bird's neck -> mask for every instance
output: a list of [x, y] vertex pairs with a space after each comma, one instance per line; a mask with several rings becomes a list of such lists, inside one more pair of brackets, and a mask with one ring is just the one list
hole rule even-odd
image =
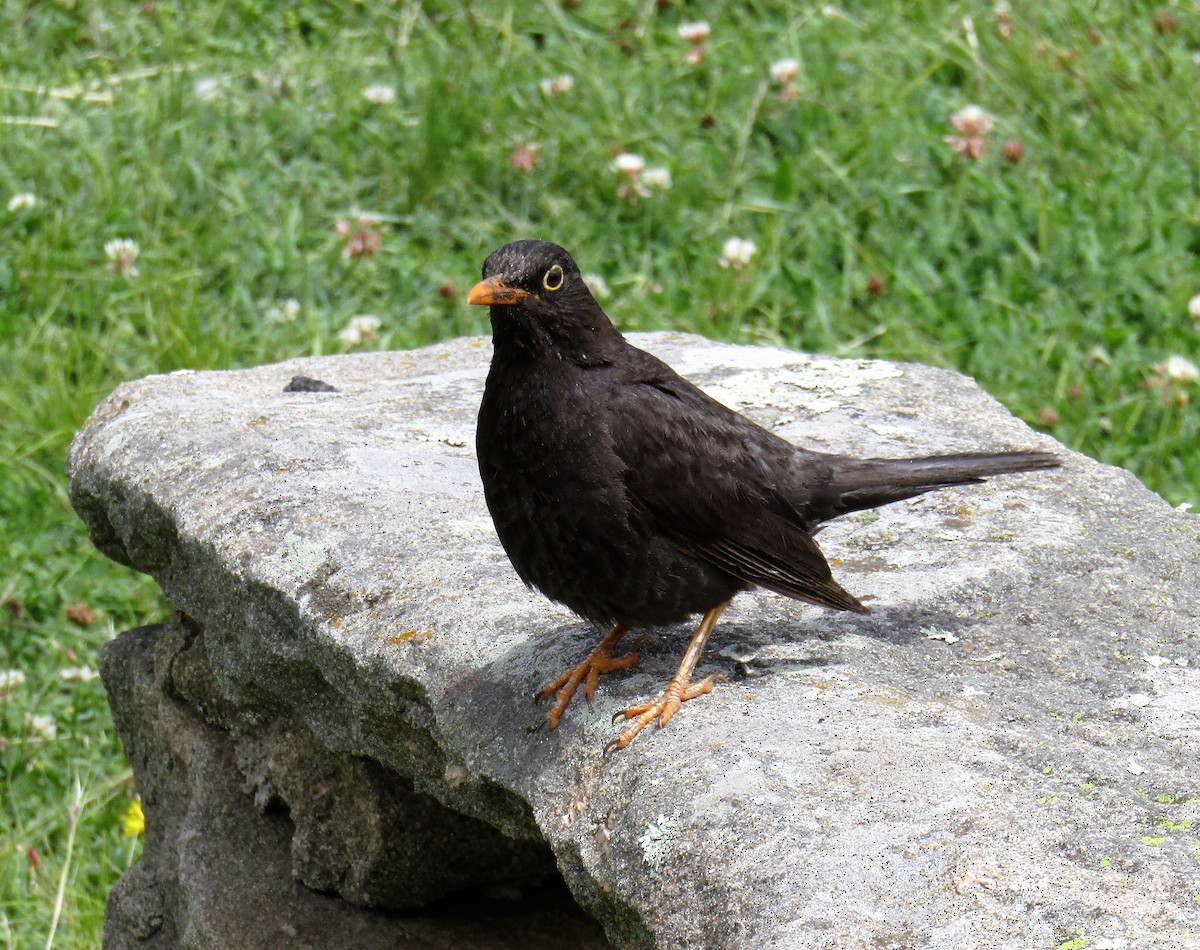
[[624, 339], [600, 308], [583, 319], [576, 318], [569, 324], [549, 324], [536, 320], [524, 320], [508, 307], [491, 307], [491, 318], [495, 356], [513, 363], [566, 361], [582, 366], [598, 366], [610, 364], [621, 346], [626, 345]]

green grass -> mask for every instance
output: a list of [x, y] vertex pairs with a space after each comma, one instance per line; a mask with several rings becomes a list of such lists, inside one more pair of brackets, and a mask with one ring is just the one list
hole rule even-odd
[[[613, 290], [605, 305], [624, 329], [682, 328], [722, 338], [951, 366], [971, 374], [1018, 413], [1092, 456], [1129, 467], [1172, 502], [1200, 499], [1196, 385], [1153, 385], [1154, 367], [1174, 353], [1196, 360], [1198, 332], [1186, 304], [1200, 289], [1200, 164], [1196, 163], [1200, 21], [1181, 4], [1174, 31], [1147, 6], [1050, 0], [1015, 15], [1011, 39], [999, 38], [989, 4], [846, 4], [844, 17], [824, 16], [819, 4], [732, 3], [706, 13], [713, 27], [703, 64], [689, 67], [676, 28], [692, 8], [608, 3], [521, 5], [519, 14], [496, 3], [395, 4], [223, 2], [128, 4], [0, 0], [0, 499], [0, 603], [0, 670], [22, 669], [27, 681], [0, 698], [0, 777], [6, 821], [0, 853], [0, 940], [13, 947], [96, 947], [106, 890], [137, 852], [119, 825], [132, 793], [99, 682], [62, 683], [60, 668], [89, 664], [107, 636], [165, 612], [153, 582], [108, 563], [91, 549], [66, 500], [62, 463], [71, 434], [119, 380], [182, 367], [231, 367], [342, 349], [336, 333], [355, 313], [381, 317], [380, 347], [404, 348], [485, 329], [486, 314], [460, 302], [488, 251], [516, 236], [543, 236], [563, 243]], [[617, 200], [613, 154], [631, 150], [672, 171], [673, 187], [635, 202]], [[951, 112], [977, 102], [997, 120], [981, 160], [960, 158], [944, 142]], [[348, 261], [334, 226], [358, 207], [384, 219], [379, 254]], [[136, 278], [108, 272], [103, 245], [119, 236], [139, 243]], [[781, 103], [766, 68], [784, 56], [799, 59], [798, 99]], [[718, 266], [722, 243], [733, 235], [753, 239], [759, 252], [739, 273]], [[521, 142], [541, 145], [534, 171], [515, 171], [508, 157]], [[54, 716], [55, 740], [31, 740], [27, 716]], [[286, 297], [301, 303], [295, 322], [271, 322], [266, 311]], [[569, 94], [547, 97], [538, 82], [568, 72], [576, 81]], [[395, 101], [373, 106], [361, 93], [371, 83], [394, 86]], [[81, 627], [66, 619], [66, 606], [86, 601], [97, 620]], [[1010, 138], [1023, 144], [1020, 164], [1004, 162], [999, 146]], [[33, 210], [6, 212], [10, 196], [35, 193]], [[200, 80], [217, 80], [218, 97], [197, 95]]]

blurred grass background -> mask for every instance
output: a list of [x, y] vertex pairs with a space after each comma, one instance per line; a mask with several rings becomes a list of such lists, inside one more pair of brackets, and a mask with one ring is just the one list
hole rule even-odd
[[[166, 612], [153, 581], [107, 562], [93, 551], [67, 502], [62, 461], [72, 433], [119, 380], [181, 368], [233, 367], [360, 346], [401, 348], [486, 330], [486, 312], [461, 304], [487, 252], [515, 237], [542, 236], [562, 243], [609, 288], [602, 302], [624, 330], [679, 328], [733, 341], [764, 341], [841, 355], [924, 361], [966, 371], [1021, 416], [1095, 458], [1129, 467], [1173, 503], [1200, 500], [1195, 364], [1200, 320], [1188, 304], [1200, 292], [1199, 19], [1194, 5], [908, 3], [817, 4], [640, 2], [448, 3], [91, 2], [0, 2], [0, 605], [0, 780], [6, 817], [0, 849], [0, 938], [7, 947], [97, 947], [106, 892], [140, 847], [122, 826], [134, 794], [98, 680], [88, 678], [104, 639]], [[671, 185], [623, 200], [612, 158], [628, 151], [670, 171]], [[949, 116], [975, 103], [995, 120], [978, 159], [956, 153]], [[719, 264], [728, 238], [752, 240], [757, 251], [741, 270]], [[357, 343], [338, 335], [353, 315], [376, 315], [380, 334]], [[703, 18], [712, 28], [693, 64], [679, 26]], [[110, 261], [104, 245], [121, 237], [137, 243], [136, 260]], [[768, 68], [795, 59], [795, 82], [776, 84]], [[353, 256], [337, 222], [364, 232]], [[570, 75], [570, 89], [547, 92], [544, 83]]]

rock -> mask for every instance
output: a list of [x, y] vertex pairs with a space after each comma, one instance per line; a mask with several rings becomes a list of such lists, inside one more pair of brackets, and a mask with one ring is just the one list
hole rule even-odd
[[[78, 434], [69, 462], [72, 499], [101, 551], [156, 578], [180, 616], [167, 628], [126, 634], [105, 658], [104, 676], [147, 809], [147, 851], [110, 898], [108, 943], [132, 947], [137, 934], [193, 947], [222, 916], [305, 931], [315, 901], [349, 916], [481, 893], [530, 915], [558, 875], [616, 947], [1052, 947], [1070, 939], [1184, 947], [1200, 933], [1196, 748], [1200, 747], [1200, 526], [1123, 472], [1071, 453], [1025, 427], [962, 376], [928, 367], [818, 358], [776, 349], [726, 346], [674, 334], [638, 340], [724, 401], [807, 446], [873, 456], [1041, 446], [1061, 450], [1065, 467], [940, 492], [833, 523], [819, 536], [841, 582], [873, 607], [870, 617], [831, 614], [763, 592], [739, 596], [716, 630], [699, 670], [731, 679], [623, 752], [603, 758], [612, 712], [653, 695], [674, 671], [690, 629], [656, 630], [634, 671], [603, 679], [593, 708], [575, 704], [553, 732], [529, 696], [593, 645], [598, 632], [520, 585], [498, 545], [483, 503], [471, 445], [489, 345], [468, 339], [413, 352], [304, 359], [240, 372], [177, 373], [121, 385]], [[245, 848], [235, 856], [185, 860], [196, 834], [219, 814]], [[295, 375], [326, 381], [335, 392], [281, 392]], [[255, 877], [271, 885], [209, 907]], [[561, 905], [549, 912], [582, 927]]]
[[[312, 820], [292, 817], [246, 794], [239, 744], [228, 732], [207, 724], [194, 708], [172, 696], [172, 665], [193, 646], [199, 631], [182, 617], [171, 623], [129, 631], [104, 647], [100, 662], [121, 738], [134, 769], [148, 822], [142, 861], [128, 871], [109, 894], [105, 924], [105, 947], [111, 950], [188, 947], [241, 948], [313, 948], [317, 950], [374, 950], [400, 946], [431, 950], [478, 947], [494, 950], [555, 949], [567, 942], [590, 949], [609, 946], [596, 926], [571, 908], [557, 909], [554, 892], [543, 892], [544, 907], [512, 907], [474, 895], [439, 907], [439, 916], [400, 917], [368, 911], [297, 883], [320, 849], [311, 847]], [[347, 821], [346, 809], [331, 808], [331, 818], [345, 834], [321, 874], [355, 865], [343, 852], [360, 846], [371, 853], [370, 835], [362, 835], [361, 815], [372, 809], [411, 810], [414, 797], [401, 789], [384, 798], [350, 784], [323, 789], [320, 782], [297, 793], [298, 808], [310, 815], [321, 800], [343, 793], [362, 802]], [[301, 741], [279, 744], [286, 752], [313, 751], [314, 762], [298, 766], [310, 775], [324, 769], [348, 783], [361, 776], [351, 759]], [[395, 864], [413, 872], [407, 885], [420, 894], [442, 870], [428, 862], [414, 869], [404, 853]], [[452, 814], [415, 832], [422, 839], [441, 828], [456, 830], [475, 820]], [[359, 882], [352, 872], [340, 880], [319, 881], [330, 893], [344, 888], [353, 894]], [[385, 813], [371, 830], [400, 836], [401, 826]], [[382, 863], [371, 884], [391, 884], [396, 868]], [[296, 776], [296, 766], [281, 765], [273, 774]], [[479, 851], [479, 844], [467, 841], [464, 856]], [[486, 907], [464, 913], [471, 898]]]

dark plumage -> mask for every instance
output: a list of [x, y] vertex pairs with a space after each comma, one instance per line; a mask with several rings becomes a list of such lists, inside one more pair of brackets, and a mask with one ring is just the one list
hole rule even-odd
[[691, 670], [718, 615], [733, 595], [754, 585], [832, 609], [867, 612], [835, 579], [812, 534], [822, 522], [841, 515], [997, 474], [1055, 467], [1054, 456], [1038, 452], [964, 454], [915, 459], [858, 459], [800, 449], [714, 400], [655, 357], [627, 343], [592, 297], [569, 253], [553, 243], [531, 240], [504, 245], [488, 258], [467, 302], [490, 305], [494, 352], [478, 419], [477, 448], [483, 490], [502, 545], [522, 580], [591, 621], [616, 626], [587, 661], [546, 689], [560, 693], [550, 718], [554, 726], [580, 682], [586, 680], [589, 700], [601, 672], [633, 664], [634, 654], [614, 661], [610, 651], [628, 628], [672, 623], [703, 612], [705, 617], [680, 672], [660, 700], [624, 712], [636, 721], [612, 744], [623, 747], [656, 715], [663, 725], [683, 700], [711, 689], [713, 677], [691, 685]]

